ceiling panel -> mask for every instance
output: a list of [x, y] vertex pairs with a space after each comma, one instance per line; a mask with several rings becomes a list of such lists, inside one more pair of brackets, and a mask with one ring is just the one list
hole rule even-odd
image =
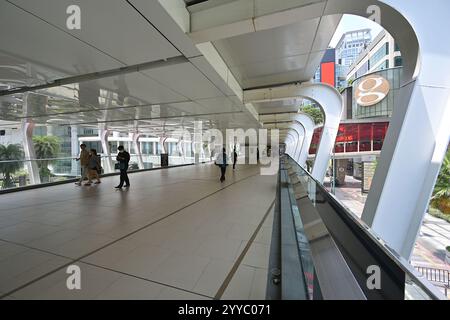
[[1, 105], [1, 114], [9, 118], [13, 117], [44, 116], [49, 115], [74, 113], [81, 111], [105, 109], [111, 109], [129, 106], [139, 105], [160, 104], [181, 101], [185, 101], [186, 99], [167, 88], [159, 84], [150, 78], [140, 73], [131, 73], [118, 76], [88, 81], [62, 86], [49, 88], [36, 91], [34, 96], [41, 96], [46, 97], [46, 100], [39, 100], [43, 106], [39, 106], [35, 103], [29, 105], [27, 109], [23, 108], [23, 104], [24, 94], [18, 94], [0, 97]]
[[311, 50], [313, 51], [326, 50], [329, 45], [336, 29], [343, 15], [326, 15], [321, 18], [319, 26], [316, 33], [313, 45]]
[[[131, 65], [180, 55], [179, 51], [174, 47], [147, 21], [131, 6], [124, 0], [79, 0], [75, 2], [71, 0], [41, 0], [37, 1], [21, 0], [10, 0], [15, 4], [61, 30], [95, 47], [127, 65]], [[66, 25], [67, 16], [66, 11], [68, 5], [77, 4], [81, 11], [81, 30], [69, 30]]]
[[275, 113], [292, 112], [297, 112], [303, 100], [302, 97], [298, 99], [291, 99], [275, 101], [260, 102], [258, 103], [252, 103], [255, 108], [259, 114]]
[[2, 48], [0, 48], [0, 90], [4, 90], [16, 87], [38, 85], [44, 84], [53, 79], [61, 78], [67, 75], [64, 73], [58, 72], [50, 68], [46, 68], [17, 57], [12, 56], [1, 52]]
[[231, 68], [232, 73], [235, 75], [238, 82], [242, 83], [244, 88], [248, 88], [270, 84], [282, 83], [296, 81], [305, 81], [304, 74], [305, 67], [308, 60], [308, 54], [293, 56], [274, 60], [269, 62], [262, 62], [249, 64], [242, 66]]
[[5, 1], [0, 1], [0, 39], [2, 39], [2, 44], [0, 50], [3, 53], [16, 58], [31, 65], [36, 65], [50, 71], [50, 79], [53, 75], [64, 76], [75, 75], [117, 68], [124, 66], [116, 60], [90, 46], [59, 30], [40, 19], [28, 13]]
[[215, 46], [229, 67], [241, 66], [251, 63], [269, 61], [291, 56], [295, 56], [307, 53], [309, 53], [314, 39], [314, 35], [320, 20], [318, 18], [289, 25], [267, 30], [250, 33], [214, 42]]
[[188, 62], [169, 66], [142, 71], [145, 74], [182, 95], [192, 100], [215, 97], [219, 97], [223, 96], [220, 90], [215, 87], [197, 68]]
[[[249, 88], [274, 85], [293, 82], [299, 82], [308, 81], [313, 75], [315, 70], [311, 73], [308, 62], [309, 54], [313, 45], [320, 19], [317, 18], [272, 29], [250, 33], [214, 42], [216, 48], [240, 84], [244, 88]], [[324, 38], [327, 31], [332, 36], [334, 30], [327, 30], [323, 27]]]
[[234, 111], [238, 109], [242, 109], [242, 105], [240, 106], [235, 105], [231, 100], [226, 97], [220, 97], [222, 98], [218, 98], [202, 99], [197, 101], [197, 103], [205, 108], [205, 110], [209, 110], [211, 112], [225, 112]]

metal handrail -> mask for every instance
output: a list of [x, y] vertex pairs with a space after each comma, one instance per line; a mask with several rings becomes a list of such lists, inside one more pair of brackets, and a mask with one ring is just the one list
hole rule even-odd
[[432, 268], [430, 267], [418, 266], [413, 267], [420, 273], [426, 277], [428, 281], [435, 283], [435, 284], [444, 288], [445, 295], [447, 296], [447, 290], [450, 289], [450, 271], [446, 269]]
[[428, 281], [436, 282], [445, 284], [448, 287], [450, 287], [450, 273], [448, 270], [444, 269], [435, 268], [420, 266], [415, 266], [414, 268], [419, 272], [426, 277]]
[[[4, 160], [0, 160], [0, 163], [21, 162], [38, 161], [44, 161], [65, 160], [75, 160], [78, 158], [74, 157], [60, 157], [56, 158], [45, 158], [25, 159], [18, 159]], [[110, 156], [104, 155], [98, 155], [102, 158], [114, 158], [117, 156], [115, 155], [108, 155]], [[141, 156], [145, 157], [146, 156], [152, 156], [156, 157], [160, 156], [157, 154], [142, 154]], [[139, 156], [136, 154], [130, 154], [131, 157], [135, 156]], [[193, 157], [185, 157], [188, 158], [195, 158]], [[170, 156], [173, 157], [175, 156]], [[181, 157], [183, 156], [178, 156]]]

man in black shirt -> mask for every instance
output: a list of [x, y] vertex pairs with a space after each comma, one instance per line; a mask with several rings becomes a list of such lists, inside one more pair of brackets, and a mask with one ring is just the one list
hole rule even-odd
[[125, 187], [129, 187], [130, 186], [129, 179], [127, 174], [128, 166], [130, 159], [130, 154], [126, 151], [125, 151], [123, 146], [119, 146], [118, 148], [119, 152], [116, 158], [116, 159], [119, 163], [120, 175], [120, 181], [119, 185], [114, 188], [122, 188], [125, 182]]
[[234, 147], [233, 152], [233, 170], [235, 170], [236, 162], [237, 162], [237, 158], [238, 156], [236, 151], [236, 147]]

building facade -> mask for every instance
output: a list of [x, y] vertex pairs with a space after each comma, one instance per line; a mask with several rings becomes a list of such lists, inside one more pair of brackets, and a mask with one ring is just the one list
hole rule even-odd
[[317, 83], [320, 82], [328, 84], [334, 87], [336, 86], [336, 71], [335, 52], [335, 48], [328, 48], [325, 53], [321, 61], [320, 65], [315, 74], [313, 82]]
[[397, 67], [402, 66], [402, 59], [400, 49], [391, 35], [383, 30], [377, 36], [367, 48], [361, 52], [361, 53], [348, 68], [348, 72], [346, 78], [347, 82], [351, 82], [360, 77], [366, 74], [377, 71]]
[[357, 59], [363, 50], [367, 48], [371, 42], [372, 38], [370, 29], [361, 29], [344, 33], [336, 46], [336, 52], [337, 78], [337, 88], [343, 88], [347, 86], [346, 80], [348, 72], [350, 67]]

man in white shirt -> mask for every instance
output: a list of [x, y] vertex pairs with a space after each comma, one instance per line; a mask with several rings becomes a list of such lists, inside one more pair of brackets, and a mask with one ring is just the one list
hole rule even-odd
[[224, 147], [222, 151], [222, 152], [217, 154], [215, 162], [215, 164], [219, 166], [221, 171], [221, 175], [220, 180], [221, 182], [225, 181], [226, 166], [228, 165], [228, 157], [226, 153], [226, 149]]

